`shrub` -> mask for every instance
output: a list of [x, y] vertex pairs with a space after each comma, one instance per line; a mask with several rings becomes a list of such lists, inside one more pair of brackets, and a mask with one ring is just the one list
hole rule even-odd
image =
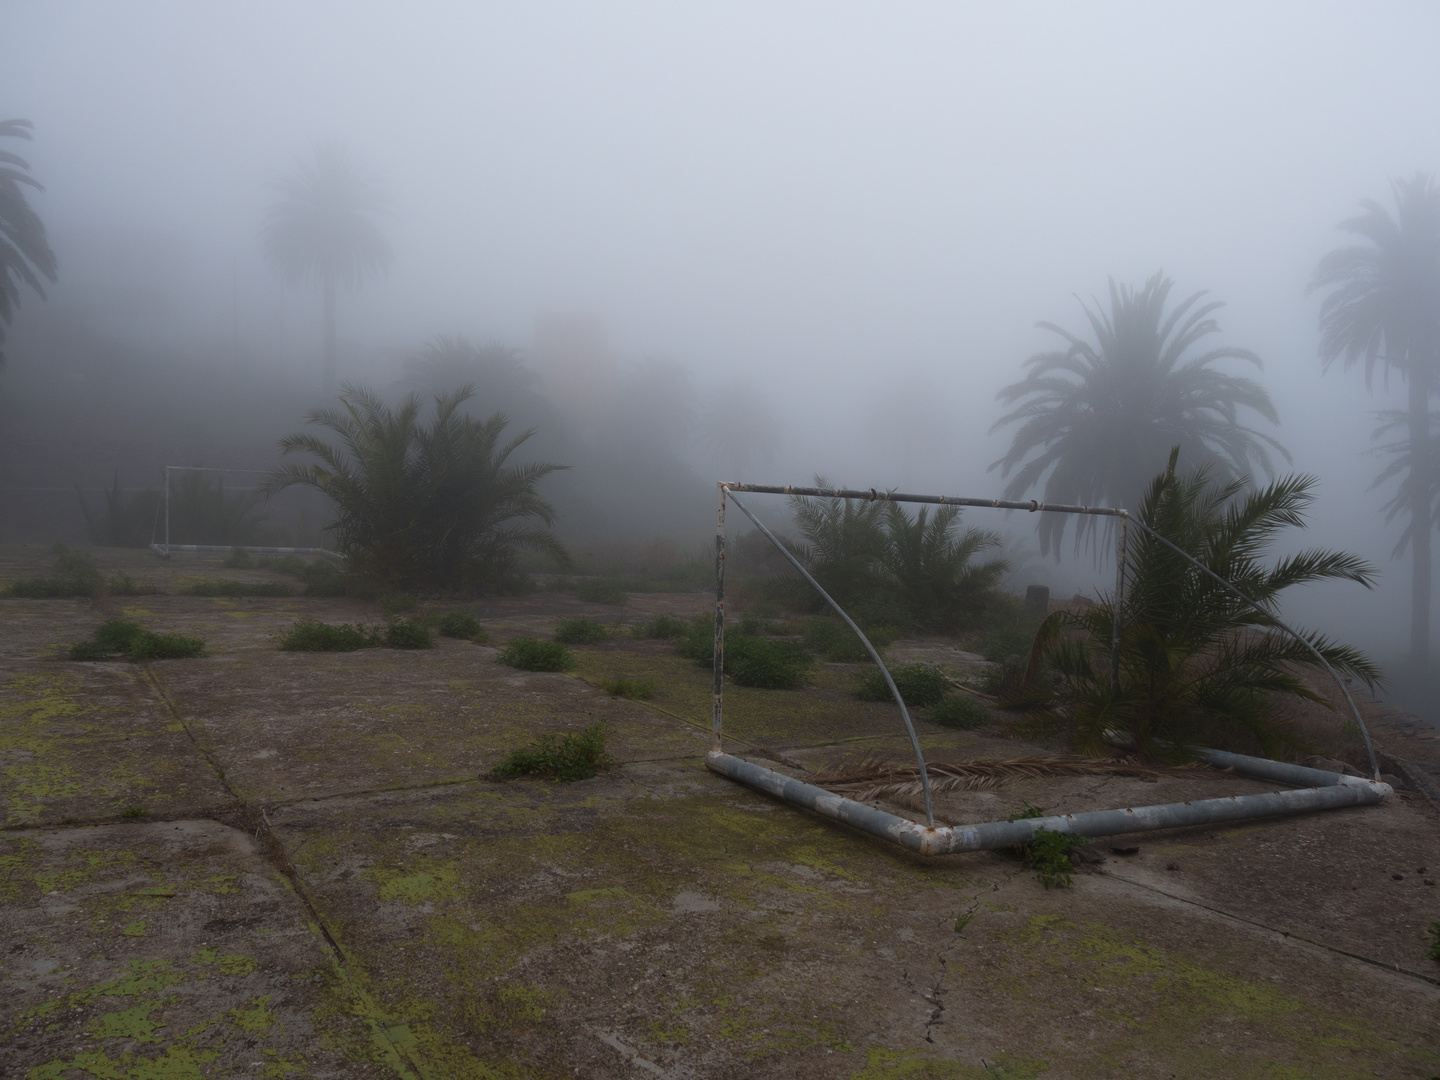
[[461, 610], [447, 612], [437, 618], [434, 624], [439, 633], [446, 637], [473, 641], [481, 644], [488, 640], [488, 633], [473, 613]]
[[666, 615], [660, 615], [639, 626], [632, 628], [632, 637], [644, 639], [671, 639], [679, 637], [686, 631], [688, 624], [683, 620]]
[[991, 713], [984, 705], [972, 698], [961, 694], [949, 694], [940, 701], [927, 709], [926, 715], [929, 720], [943, 727], [965, 730], [987, 725], [991, 720]]
[[610, 579], [589, 578], [581, 581], [576, 590], [577, 598], [584, 602], [623, 606], [627, 604], [628, 598], [620, 583]]
[[271, 491], [298, 484], [315, 488], [334, 501], [337, 517], [325, 527], [334, 532], [353, 569], [377, 581], [439, 588], [512, 586], [520, 576], [517, 561], [522, 551], [539, 552], [563, 563], [569, 557], [549, 529], [555, 511], [535, 490], [540, 481], [563, 466], [542, 463], [512, 464], [509, 459], [534, 434], [533, 429], [502, 442], [508, 422], [499, 412], [483, 420], [467, 415], [462, 406], [475, 392], [471, 384], [435, 397], [431, 421], [421, 422], [422, 402], [413, 394], [393, 409], [372, 393], [352, 385], [341, 392], [340, 408], [311, 411], [307, 420], [338, 435], [335, 445], [307, 432], [289, 435], [280, 442], [283, 454], [305, 453], [317, 461], [284, 466], [271, 474]]
[[202, 581], [185, 587], [180, 591], [185, 594], [206, 597], [288, 597], [294, 595], [294, 590], [285, 582], [267, 582], [253, 583], [228, 580]]
[[655, 696], [656, 684], [654, 680], [642, 680], [625, 677], [620, 677], [613, 680], [602, 681], [599, 686], [613, 697], [619, 697], [638, 700], [650, 700]]
[[56, 544], [53, 551], [56, 557], [50, 577], [17, 580], [8, 589], [12, 596], [35, 599], [91, 596], [102, 590], [104, 578], [88, 554], [71, 550], [63, 544]]
[[89, 661], [113, 659], [118, 655], [134, 661], [204, 657], [207, 653], [203, 639], [176, 634], [160, 634], [145, 630], [135, 623], [117, 619], [108, 620], [97, 628], [89, 642], [78, 643], [70, 648], [69, 655], [72, 660]]
[[235, 547], [231, 553], [223, 560], [222, 565], [229, 569], [253, 569], [256, 565], [256, 561], [249, 553]]
[[609, 633], [605, 626], [598, 622], [584, 617], [563, 620], [558, 624], [554, 637], [556, 641], [571, 645], [597, 644], [608, 640]]
[[159, 634], [146, 631], [137, 637], [127, 651], [128, 658], [133, 661], [168, 659], [197, 658], [207, 655], [205, 644], [200, 638], [170, 633]]
[[[860, 640], [850, 628], [838, 620], [823, 616], [807, 619], [802, 623], [801, 632], [805, 643], [829, 662], [857, 663], [870, 661], [870, 656]], [[867, 627], [865, 633], [876, 649], [882, 651], [894, 641], [895, 633], [892, 628], [884, 626]]]
[[[1037, 733], [1062, 736], [1073, 749], [1085, 753], [1105, 752], [1117, 732], [1129, 736], [1142, 756], [1164, 760], [1187, 757], [1192, 746], [1205, 745], [1274, 757], [1297, 742], [1277, 717], [1277, 706], [1286, 696], [1329, 705], [1304, 679], [1325, 673], [1308, 647], [1276, 629], [1272, 616], [1258, 612], [1176, 551], [1136, 527], [1127, 533], [1127, 585], [1122, 608], [1118, 686], [1112, 669], [1113, 597], [1076, 612], [1061, 610], [1048, 615], [1038, 630], [1025, 683], [1002, 698], [1007, 707], [1028, 711]], [[1247, 491], [1245, 479], [1213, 485], [1204, 469], [1184, 478], [1175, 473], [1176, 452], [1165, 471], [1154, 479], [1141, 507], [1139, 521], [1270, 612], [1278, 608], [1282, 589], [1337, 577], [1370, 586], [1374, 571], [1356, 555], [1309, 549], [1264, 567], [1260, 557], [1279, 530], [1302, 525], [1314, 480], [1301, 476], [1284, 477], [1261, 489]], [[1334, 670], [1373, 687], [1380, 674], [1374, 665], [1356, 649], [1310, 633], [1308, 640]]]
[[[925, 708], [939, 704], [951, 690], [949, 678], [936, 665], [921, 663], [893, 665], [889, 672], [908, 707]], [[865, 673], [860, 679], [855, 692], [863, 701], [890, 701], [893, 697], [882, 673], [877, 669]]]
[[498, 662], [523, 670], [547, 672], [561, 672], [573, 666], [574, 660], [572, 654], [562, 644], [528, 637], [517, 637], [509, 640], [498, 656]]
[[492, 778], [503, 779], [534, 775], [551, 777], [558, 781], [571, 782], [590, 778], [615, 765], [614, 759], [606, 750], [606, 733], [603, 723], [595, 723], [578, 733], [571, 733], [559, 738], [550, 734], [543, 735], [528, 747], [512, 752], [507, 759], [492, 769]]
[[426, 649], [433, 648], [435, 644], [434, 636], [424, 624], [416, 620], [394, 619], [387, 624], [385, 634], [385, 644], [392, 648], [401, 649]]
[[377, 602], [387, 619], [413, 610], [419, 605], [415, 597], [407, 593], [399, 591], [385, 592], [377, 598]]
[[743, 635], [727, 636], [724, 657], [724, 673], [730, 675], [736, 684], [747, 687], [771, 689], [795, 689], [801, 686], [809, 669], [813, 666], [813, 656], [803, 645], [797, 642]]
[[296, 621], [291, 628], [281, 636], [279, 648], [286, 651], [309, 651], [346, 652], [381, 645], [381, 630], [377, 627], [368, 628], [347, 623], [335, 625], [325, 623], [311, 617], [305, 617]]
[[692, 660], [699, 664], [711, 662], [714, 648], [714, 616], [706, 614], [693, 617], [678, 638], [676, 644], [676, 652], [681, 656]]

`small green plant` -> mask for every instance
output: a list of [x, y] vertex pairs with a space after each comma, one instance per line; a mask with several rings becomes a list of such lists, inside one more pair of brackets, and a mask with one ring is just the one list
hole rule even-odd
[[806, 675], [814, 662], [812, 654], [799, 642], [742, 635], [727, 637], [724, 656], [724, 671], [740, 686], [769, 689], [798, 689], [803, 683]]
[[442, 636], [482, 643], [488, 641], [488, 634], [475, 615], [467, 610], [448, 611], [434, 620], [434, 627]]
[[288, 597], [294, 595], [294, 589], [285, 582], [261, 582], [257, 583], [228, 580], [207, 581], [190, 584], [179, 591], [185, 594], [204, 597]]
[[296, 621], [290, 629], [280, 636], [280, 650], [294, 651], [347, 652], [380, 645], [382, 641], [382, 628], [347, 624], [331, 625], [309, 617], [305, 617]]
[[1428, 930], [1428, 934], [1432, 940], [1428, 950], [1428, 956], [1432, 960], [1440, 964], [1440, 921], [1432, 922]]
[[392, 648], [401, 649], [426, 649], [433, 648], [435, 644], [434, 636], [428, 627], [416, 620], [392, 619], [387, 624], [385, 634], [385, 644]]
[[500, 663], [523, 670], [546, 672], [557, 672], [566, 670], [575, 664], [573, 656], [563, 644], [527, 637], [516, 637], [507, 642], [497, 659]]
[[223, 560], [222, 565], [228, 569], [251, 569], [255, 567], [256, 563], [253, 557], [247, 552], [239, 548], [234, 548], [231, 553]]
[[[1040, 882], [1045, 889], [1068, 887], [1072, 883], [1071, 872], [1072, 866], [1069, 854], [1072, 849], [1087, 844], [1090, 839], [1080, 835], [1056, 832], [1042, 828], [1035, 832], [1030, 840], [1015, 846], [1014, 852], [1028, 868], [1036, 870]], [[1025, 801], [1019, 810], [1009, 816], [1008, 820], [1013, 821], [1039, 818], [1045, 816], [1044, 809]]]
[[713, 657], [714, 639], [714, 616], [707, 614], [694, 616], [678, 637], [676, 643], [676, 652], [681, 656], [692, 660], [699, 664], [710, 663]]
[[[937, 705], [950, 691], [949, 678], [933, 664], [914, 663], [897, 665], [890, 668], [891, 675], [907, 706], [922, 708]], [[877, 669], [863, 673], [859, 680], [855, 692], [862, 700], [873, 701], [893, 700], [890, 690], [881, 672]]]
[[122, 812], [120, 816], [126, 819], [137, 819], [145, 816], [146, 812], [143, 806], [139, 805], [132, 805], [125, 808]]
[[608, 640], [609, 633], [605, 626], [594, 620], [582, 616], [563, 620], [558, 624], [554, 637], [556, 641], [569, 645], [597, 644]]
[[631, 632], [633, 637], [643, 639], [671, 639], [680, 637], [686, 630], [688, 624], [683, 620], [666, 615], [660, 615], [639, 626], [633, 628]]
[[983, 726], [991, 721], [991, 714], [984, 705], [972, 698], [959, 694], [949, 694], [940, 701], [927, 709], [926, 716], [933, 722], [943, 727], [964, 730]]
[[121, 657], [136, 662], [149, 660], [195, 658], [207, 655], [203, 639], [176, 634], [160, 634], [145, 630], [135, 623], [116, 619], [108, 620], [95, 630], [90, 641], [74, 644], [69, 651], [69, 659], [81, 661], [102, 661]]
[[625, 591], [619, 582], [603, 578], [591, 578], [580, 581], [576, 590], [577, 598], [584, 602], [624, 606], [628, 601]]
[[602, 681], [599, 686], [613, 697], [620, 697], [637, 700], [651, 700], [654, 696], [656, 689], [655, 679], [634, 679], [627, 677], [620, 677], [613, 680]]
[[600, 772], [615, 766], [614, 758], [606, 751], [606, 733], [603, 723], [595, 723], [578, 733], [572, 733], [559, 737], [552, 734], [543, 735], [528, 747], [512, 752], [507, 759], [494, 768], [491, 775], [496, 779], [508, 779], [523, 776], [539, 776], [550, 777], [557, 781], [570, 782], [592, 778]]

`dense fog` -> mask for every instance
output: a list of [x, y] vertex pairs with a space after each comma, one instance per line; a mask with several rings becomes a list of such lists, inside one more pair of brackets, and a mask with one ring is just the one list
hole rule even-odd
[[[1285, 614], [1398, 662], [1408, 645], [1411, 563], [1393, 554], [1403, 523], [1383, 519], [1395, 483], [1375, 486], [1377, 413], [1406, 408], [1406, 378], [1321, 362], [1315, 270], [1365, 199], [1393, 209], [1392, 181], [1439, 170], [1440, 10], [1418, 4], [637, 5], [57, 4], [11, 1], [0, 16], [0, 117], [34, 121], [34, 141], [6, 140], [45, 190], [29, 192], [58, 260], [58, 281], [21, 294], [0, 373], [0, 542], [84, 540], [76, 484], [94, 501], [107, 484], [155, 488], [167, 463], [265, 471], [280, 460], [276, 442], [324, 405], [321, 289], [276, 272], [261, 241], [276, 185], [329, 144], [343, 149], [384, 196], [373, 217], [392, 254], [386, 266], [337, 294], [337, 378], [394, 399], [478, 383], [471, 407], [538, 430], [521, 455], [573, 466], [545, 483], [562, 538], [578, 553], [625, 548], [702, 552], [712, 525], [715, 479], [805, 484], [816, 474], [853, 486], [998, 497], [1007, 485], [996, 463], [1015, 436], [996, 393], [1023, 377], [1025, 360], [1060, 341], [1038, 321], [1088, 334], [1084, 305], [1106, 307], [1110, 280], [1139, 289], [1159, 270], [1173, 279], [1172, 304], [1201, 291], [1224, 304], [1208, 346], [1254, 350], [1265, 366], [1221, 363], [1268, 390], [1281, 423], [1241, 416], [1290, 452], [1275, 468], [1319, 477], [1311, 530], [1284, 537], [1282, 550], [1319, 545], [1358, 551], [1382, 571], [1377, 591], [1337, 584], [1295, 592]], [[1064, 593], [1105, 585], [1114, 569], [1067, 541], [1042, 556], [1032, 515], [970, 511], [965, 520], [1003, 531], [1014, 567], [1010, 588], [1040, 582]], [[319, 542], [325, 508], [295, 500], [271, 514], [288, 542]]]

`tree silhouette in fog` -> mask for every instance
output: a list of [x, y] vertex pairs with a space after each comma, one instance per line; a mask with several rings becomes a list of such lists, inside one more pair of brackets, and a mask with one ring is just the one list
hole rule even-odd
[[294, 171], [269, 185], [279, 196], [266, 213], [261, 241], [266, 259], [293, 283], [315, 283], [322, 288], [324, 315], [323, 356], [325, 393], [328, 397], [334, 386], [336, 366], [335, 300], [337, 284], [354, 291], [367, 276], [384, 271], [391, 259], [391, 246], [373, 220], [388, 209], [389, 200], [381, 188], [338, 142], [317, 142], [310, 160], [296, 160]]
[[[1222, 484], [1251, 473], [1256, 465], [1271, 472], [1271, 451], [1289, 457], [1277, 440], [1242, 423], [1242, 409], [1278, 424], [1271, 398], [1255, 380], [1215, 370], [1217, 362], [1236, 360], [1261, 367], [1261, 360], [1249, 350], [1226, 346], [1198, 349], [1201, 341], [1220, 330], [1213, 313], [1224, 305], [1198, 292], [1166, 310], [1173, 282], [1158, 272], [1140, 290], [1110, 282], [1108, 312], [1081, 302], [1094, 340], [1087, 340], [1049, 321], [1037, 324], [1062, 338], [1066, 348], [1036, 354], [1026, 361], [1026, 377], [1002, 389], [996, 398], [1012, 408], [991, 430], [1018, 423], [1008, 453], [991, 465], [1008, 478], [1006, 497], [1016, 498], [1043, 482], [1043, 502], [1135, 507], [1173, 447], [1179, 447], [1190, 468], [1203, 468]], [[1057, 552], [1070, 515], [1044, 515], [1040, 522], [1041, 553]], [[1095, 538], [1096, 518], [1086, 516], [1076, 524], [1076, 547]]]
[[[56, 257], [49, 246], [43, 222], [29, 204], [25, 187], [43, 191], [42, 186], [31, 176], [28, 163], [16, 154], [0, 149], [0, 347], [4, 344], [6, 329], [12, 320], [21, 295], [20, 284], [27, 285], [43, 298], [42, 278], [54, 282], [57, 275]], [[33, 124], [27, 119], [0, 120], [0, 136], [31, 140]], [[4, 363], [4, 351], [0, 348], [0, 364]]]
[[465, 414], [461, 408], [474, 392], [469, 385], [435, 397], [431, 422], [421, 422], [422, 400], [412, 394], [393, 409], [368, 390], [346, 385], [340, 396], [341, 408], [310, 411], [307, 421], [339, 436], [338, 446], [308, 432], [295, 433], [280, 440], [283, 454], [309, 454], [315, 462], [280, 466], [270, 476], [271, 492], [295, 485], [310, 486], [334, 500], [336, 516], [327, 526], [356, 570], [381, 582], [404, 586], [505, 589], [519, 580], [518, 557], [521, 551], [539, 552], [564, 563], [569, 556], [549, 529], [556, 512], [535, 490], [541, 479], [567, 466], [547, 463], [512, 464], [510, 459], [534, 433], [533, 428], [501, 443], [508, 421], [500, 412], [481, 420]]
[[1412, 660], [1419, 669], [1429, 661], [1433, 509], [1439, 475], [1434, 458], [1437, 451], [1429, 408], [1440, 365], [1440, 192], [1429, 175], [1417, 174], [1409, 179], [1392, 181], [1395, 214], [1371, 200], [1361, 202], [1361, 213], [1338, 226], [1362, 242], [1331, 251], [1319, 264], [1310, 288], [1326, 291], [1320, 312], [1321, 356], [1326, 369], [1338, 359], [1347, 367], [1363, 359], [1368, 389], [1377, 366], [1400, 374], [1407, 382], [1408, 406], [1403, 414], [1385, 414], [1380, 433], [1400, 429], [1404, 436], [1382, 447], [1394, 456], [1376, 482], [1401, 477], [1397, 496], [1386, 507], [1388, 521], [1402, 515], [1407, 525], [1395, 550], [1397, 555], [1410, 547], [1413, 565], [1410, 645]]

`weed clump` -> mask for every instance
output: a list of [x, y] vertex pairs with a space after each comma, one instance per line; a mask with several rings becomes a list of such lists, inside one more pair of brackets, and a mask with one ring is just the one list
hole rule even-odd
[[382, 629], [378, 627], [366, 627], [347, 623], [335, 625], [325, 623], [310, 617], [305, 617], [296, 621], [291, 628], [280, 636], [280, 650], [287, 651], [348, 652], [382, 645]]
[[[805, 620], [801, 625], [801, 633], [805, 644], [828, 662], [847, 663], [861, 663], [870, 661], [870, 656], [861, 641], [849, 627], [834, 619], [823, 616], [817, 616]], [[877, 650], [883, 650], [895, 640], [895, 630], [886, 626], [866, 627], [865, 634]]]
[[926, 714], [928, 719], [941, 726], [954, 729], [966, 730], [983, 726], [989, 723], [991, 719], [990, 711], [982, 704], [972, 698], [957, 694], [949, 694], [934, 705], [928, 708]]
[[605, 626], [598, 622], [584, 617], [577, 617], [563, 620], [558, 624], [554, 637], [556, 641], [569, 645], [597, 644], [608, 640], [609, 634]]
[[289, 597], [294, 595], [294, 589], [285, 582], [262, 582], [256, 583], [231, 580], [208, 580], [195, 583], [179, 590], [184, 594], [205, 597]]
[[[1070, 851], [1089, 842], [1087, 837], [1039, 828], [1029, 841], [1016, 845], [1014, 851], [1027, 868], [1036, 870], [1039, 881], [1045, 889], [1068, 887], [1072, 884]], [[1008, 820], [1013, 821], [1044, 817], [1044, 809], [1026, 802], [1019, 811], [1011, 815]]]
[[482, 643], [488, 641], [488, 633], [473, 613], [466, 611], [458, 610], [444, 613], [434, 620], [434, 627], [442, 636]]
[[613, 697], [620, 697], [636, 700], [651, 700], [654, 696], [656, 689], [656, 682], [652, 679], [635, 679], [628, 677], [620, 677], [613, 680], [602, 681], [599, 686]]
[[633, 637], [643, 639], [671, 639], [680, 637], [686, 630], [688, 624], [683, 620], [667, 615], [660, 615], [639, 626], [633, 628], [631, 632]]
[[606, 733], [603, 723], [596, 722], [580, 732], [558, 737], [552, 734], [543, 735], [528, 747], [517, 750], [492, 770], [493, 779], [508, 779], [523, 776], [543, 776], [566, 782], [588, 779], [614, 766], [615, 761], [606, 749]]
[[813, 665], [813, 656], [800, 642], [738, 635], [726, 642], [724, 658], [724, 673], [730, 675], [736, 684], [748, 687], [770, 689], [797, 689], [803, 684], [806, 674]]
[[426, 649], [433, 648], [435, 644], [434, 636], [428, 627], [416, 620], [392, 619], [386, 626], [385, 643], [389, 647], [399, 649]]
[[101, 624], [92, 635], [91, 641], [74, 644], [69, 651], [69, 658], [78, 661], [101, 661], [121, 658], [136, 662], [151, 660], [195, 658], [207, 655], [203, 639], [176, 634], [160, 634], [145, 630], [135, 623], [113, 618]]
[[566, 670], [575, 664], [573, 656], [563, 644], [527, 637], [517, 637], [509, 640], [499, 654], [498, 662], [522, 670], [546, 672], [558, 672]]
[[600, 578], [592, 578], [581, 581], [576, 589], [578, 599], [585, 602], [624, 606], [628, 601], [626, 592], [620, 583], [610, 579]]
[[[891, 675], [907, 706], [925, 708], [938, 705], [950, 691], [949, 678], [936, 665], [921, 663], [896, 665], [890, 668]], [[858, 682], [855, 693], [863, 701], [886, 701], [894, 699], [882, 673], [878, 669], [864, 673]]]

